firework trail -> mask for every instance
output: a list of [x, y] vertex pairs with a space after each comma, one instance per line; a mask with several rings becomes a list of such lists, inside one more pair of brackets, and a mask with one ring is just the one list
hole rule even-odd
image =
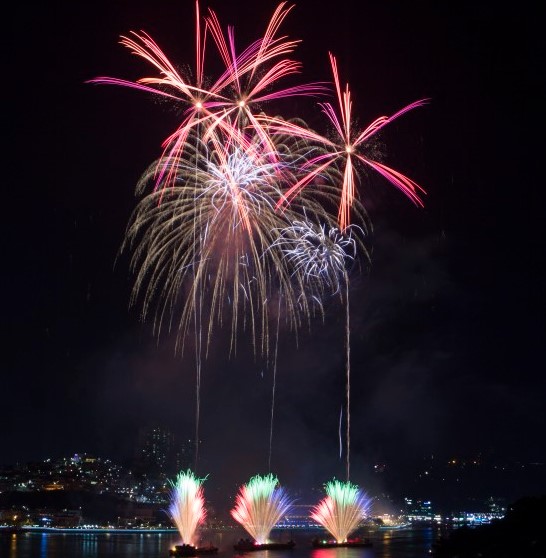
[[277, 374], [277, 362], [280, 328], [281, 306], [281, 297], [279, 297], [277, 313], [277, 318], [275, 343], [272, 369], [273, 367], [272, 390], [270, 418], [270, 430], [269, 443], [268, 466], [268, 472], [270, 472], [271, 468], [273, 445], [274, 419], [275, 401]]
[[[281, 231], [276, 244], [284, 254], [294, 273], [301, 273], [312, 300], [318, 301], [320, 308], [324, 298], [338, 294], [345, 309], [346, 318], [345, 331], [346, 399], [346, 480], [350, 479], [350, 318], [349, 295], [349, 264], [355, 260], [358, 247], [365, 251], [363, 239], [364, 230], [354, 225], [346, 226], [344, 234], [335, 226], [324, 224], [316, 224], [309, 220], [296, 221]], [[342, 441], [340, 435], [340, 458], [342, 454]]]
[[241, 524], [258, 545], [268, 543], [270, 533], [276, 523], [288, 512], [293, 504], [283, 489], [278, 486], [278, 478], [271, 474], [263, 476], [257, 475], [251, 478], [248, 483], [242, 486], [237, 494], [235, 507], [231, 511], [232, 517]]
[[168, 509], [168, 513], [177, 528], [182, 539], [183, 544], [197, 545], [197, 532], [199, 527], [204, 521], [206, 517], [205, 505], [202, 485], [206, 478], [197, 478], [189, 469], [185, 472], [180, 472], [175, 481], [169, 481], [171, 486], [171, 502]]
[[350, 478], [350, 422], [351, 418], [350, 409], [350, 380], [351, 376], [350, 355], [350, 321], [349, 280], [347, 276], [345, 283], [346, 290], [345, 297], [345, 308], [346, 314], [345, 333], [346, 365], [346, 445], [346, 481], [349, 482]]
[[312, 510], [311, 514], [311, 518], [316, 521], [326, 529], [335, 539], [339, 543], [346, 542], [349, 534], [355, 530], [368, 513], [371, 503], [356, 485], [349, 482], [342, 482], [337, 480], [333, 480], [325, 484], [326, 497], [321, 500]]

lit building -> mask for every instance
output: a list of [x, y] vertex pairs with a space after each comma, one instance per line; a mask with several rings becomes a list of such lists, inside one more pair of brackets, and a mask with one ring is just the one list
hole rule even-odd
[[434, 519], [434, 515], [432, 509], [431, 501], [429, 500], [416, 499], [404, 497], [406, 511], [406, 516], [410, 522], [430, 522]]
[[136, 450], [136, 470], [150, 477], [163, 478], [173, 478], [178, 472], [192, 467], [195, 453], [194, 442], [190, 440], [178, 441], [173, 433], [169, 430], [159, 426], [155, 425], [140, 428]]

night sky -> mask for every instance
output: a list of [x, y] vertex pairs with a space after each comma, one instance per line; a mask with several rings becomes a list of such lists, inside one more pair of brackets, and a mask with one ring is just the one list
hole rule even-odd
[[[402, 469], [427, 455], [485, 456], [524, 461], [544, 461], [545, 410], [544, 174], [539, 170], [545, 147], [539, 119], [543, 111], [543, 34], [534, 2], [521, 2], [502, 9], [494, 2], [298, 1], [282, 27], [290, 38], [303, 39], [294, 56], [303, 62], [303, 82], [329, 79], [328, 50], [337, 56], [343, 81], [351, 83], [354, 113], [363, 124], [426, 96], [432, 101], [391, 124], [382, 136], [387, 163], [416, 180], [427, 192], [424, 209], [418, 208], [381, 178], [370, 175], [358, 189], [373, 224], [371, 265], [351, 276], [352, 365], [351, 465], [355, 482], [371, 482], [366, 473], [375, 462]], [[102, 75], [130, 79], [152, 74], [152, 69], [117, 42], [131, 30], [146, 30], [176, 64], [193, 63], [194, 1], [101, 0], [20, 5], [9, 19], [5, 55], [3, 226], [3, 338], [0, 417], [0, 465], [87, 452], [121, 461], [131, 456], [139, 426], [160, 423], [187, 439], [195, 436], [195, 366], [192, 358], [175, 357], [171, 338], [156, 339], [129, 302], [132, 278], [126, 257], [116, 258], [136, 199], [134, 188], [141, 173], [161, 152], [161, 142], [178, 124], [175, 110], [129, 88], [85, 84], [86, 80]], [[282, 333], [278, 358], [272, 469], [291, 488], [315, 486], [344, 473], [344, 458], [339, 459], [338, 420], [344, 401], [343, 311], [332, 299], [325, 323], [315, 322], [310, 333], [301, 332], [297, 346], [290, 330]], [[220, 331], [202, 371], [200, 474], [210, 474], [210, 483], [230, 491], [256, 473], [267, 472], [273, 369], [251, 355], [250, 341], [241, 336], [238, 354], [230, 358]], [[260, 36], [277, 3], [224, 0], [200, 6], [214, 8], [223, 24], [233, 24], [240, 47]], [[279, 113], [296, 112], [313, 122], [321, 120], [312, 100], [279, 101]], [[210, 42], [209, 59], [217, 59]]]

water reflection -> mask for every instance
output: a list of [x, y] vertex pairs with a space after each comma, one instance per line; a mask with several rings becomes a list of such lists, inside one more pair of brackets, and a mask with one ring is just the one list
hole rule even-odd
[[392, 536], [391, 531], [384, 531], [383, 534], [382, 542], [383, 554], [382, 553], [383, 558], [393, 558], [392, 552], [391, 545]]
[[16, 558], [17, 544], [17, 534], [13, 534], [12, 536], [11, 534], [10, 547], [10, 555], [9, 553], [10, 558]]
[[97, 538], [98, 535], [91, 534], [87, 535], [83, 535], [84, 539], [83, 548], [83, 558], [91, 558], [97, 555], [97, 549], [98, 545]]
[[44, 532], [41, 537], [40, 550], [40, 558], [47, 558], [47, 536]]
[[310, 558], [376, 558], [376, 557], [372, 548], [366, 548], [362, 547], [358, 548], [352, 548], [342, 547], [340, 548], [312, 549], [310, 553]]

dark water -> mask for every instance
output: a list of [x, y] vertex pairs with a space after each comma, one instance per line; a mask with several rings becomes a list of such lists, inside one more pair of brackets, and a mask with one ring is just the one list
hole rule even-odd
[[[175, 534], [136, 533], [124, 534], [110, 534], [106, 533], [86, 534], [33, 533], [16, 534], [0, 536], [0, 558], [169, 558], [169, 549], [180, 540]], [[369, 535], [374, 544], [372, 548], [313, 549], [310, 544], [314, 534], [299, 532], [292, 536], [297, 546], [292, 551], [259, 551], [246, 554], [246, 558], [430, 558], [432, 545], [439, 535], [438, 529], [407, 529], [375, 532]], [[209, 537], [203, 536], [203, 545], [211, 542], [219, 548], [217, 558], [234, 558], [242, 555], [232, 550], [234, 544], [238, 539], [231, 533], [216, 533]]]

